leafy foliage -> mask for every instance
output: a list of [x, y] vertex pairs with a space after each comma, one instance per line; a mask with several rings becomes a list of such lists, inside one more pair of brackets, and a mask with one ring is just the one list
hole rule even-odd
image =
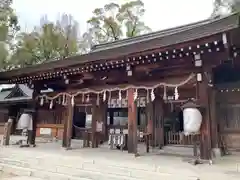
[[40, 22], [40, 27], [36, 27], [33, 32], [27, 33], [20, 33], [17, 37], [17, 43], [14, 49], [13, 57], [12, 58], [12, 62], [21, 66], [22, 67], [29, 65], [42, 63], [48, 61], [55, 59], [62, 58], [72, 55], [77, 53], [78, 49], [78, 41], [77, 43], [78, 35], [78, 25], [76, 21], [69, 15], [64, 14], [59, 21], [55, 21], [57, 23], [49, 22], [46, 17], [43, 17]]
[[134, 0], [136, 1], [131, 1], [121, 5], [115, 3], [111, 3], [107, 4], [102, 8], [98, 8], [93, 11], [93, 17], [88, 20], [90, 27], [88, 31], [85, 35], [85, 39], [87, 39], [91, 45], [109, 42], [129, 37], [133, 37], [139, 35], [150, 32], [152, 30], [141, 20], [145, 12], [144, 3], [140, 0]]
[[7, 70], [17, 66], [18, 67], [24, 67], [29, 65], [38, 64], [52, 60], [60, 59], [78, 53], [88, 53], [91, 47], [96, 44], [104, 43], [135, 36], [150, 32], [152, 30], [143, 22], [142, 18], [145, 12], [144, 3], [140, 0], [134, 0], [121, 5], [114, 3], [107, 4], [102, 8], [98, 8], [93, 11], [93, 15], [87, 22], [90, 28], [79, 38], [78, 31], [78, 24], [71, 15], [64, 14], [55, 22], [50, 22], [45, 15], [40, 21], [40, 25], [31, 32], [24, 32], [16, 33], [19, 31], [18, 20], [12, 8], [11, 9], [12, 0], [0, 0], [0, 63], [1, 69]]
[[13, 41], [12, 40], [14, 39], [15, 35], [20, 28], [18, 25], [18, 21], [17, 17], [14, 12], [12, 8], [11, 9], [12, 0], [1, 0], [0, 3], [0, 67], [1, 69], [4, 68], [6, 69], [11, 63], [9, 58], [9, 52], [11, 49]]
[[240, 10], [240, 1], [238, 0], [215, 0], [214, 3], [214, 8], [213, 13], [212, 15], [214, 16], [219, 15], [223, 15], [221, 14], [232, 12], [236, 12]]

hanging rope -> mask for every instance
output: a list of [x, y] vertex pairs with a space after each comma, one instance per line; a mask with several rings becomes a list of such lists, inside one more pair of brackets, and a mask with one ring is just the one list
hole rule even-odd
[[170, 87], [174, 88], [182, 86], [186, 84], [190, 81], [195, 78], [195, 74], [193, 73], [189, 75], [189, 76], [186, 80], [179, 82], [181, 83], [175, 84], [168, 83], [162, 82], [157, 84], [153, 86], [138, 86], [130, 85], [123, 88], [118, 87], [107, 89], [96, 91], [98, 90], [87, 89], [79, 91], [74, 94], [66, 93], [67, 92], [62, 92], [52, 97], [46, 95], [42, 95], [35, 97], [38, 98], [45, 98], [48, 100], [53, 100], [59, 97], [59, 96], [63, 96], [65, 100], [66, 96], [70, 97], [74, 97], [80, 95], [81, 93], [83, 97], [86, 94], [88, 94], [87, 99], [88, 99], [90, 93], [100, 94], [103, 93], [109, 92], [109, 93], [113, 91], [125, 91], [131, 88], [135, 89], [139, 89], [152, 90], [162, 86], [165, 87]]

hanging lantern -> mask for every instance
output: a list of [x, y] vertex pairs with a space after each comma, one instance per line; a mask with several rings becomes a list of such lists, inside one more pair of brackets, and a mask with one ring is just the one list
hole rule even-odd
[[175, 100], [178, 100], [179, 98], [178, 87], [175, 87], [174, 96], [175, 96]]
[[122, 98], [121, 89], [119, 92], [118, 99], [121, 100]]
[[22, 129], [20, 130], [25, 129], [32, 130], [32, 115], [28, 113], [24, 112], [20, 117], [18, 121], [16, 129]]
[[163, 100], [167, 100], [167, 93], [166, 86], [164, 86], [164, 91]]
[[134, 101], [137, 100], [138, 96], [138, 89], [136, 89], [134, 93]]
[[53, 107], [53, 100], [51, 100], [49, 108], [52, 109]]
[[42, 96], [40, 100], [40, 105], [43, 106], [44, 102], [44, 100]]
[[105, 103], [106, 99], [106, 91], [104, 91], [103, 96], [103, 100]]
[[75, 102], [74, 104], [74, 96], [72, 96], [71, 101], [72, 106], [74, 106]]
[[151, 101], [154, 101], [155, 99], [154, 89], [152, 89], [151, 92]]
[[195, 134], [199, 133], [202, 122], [202, 115], [200, 111], [200, 109], [201, 107], [193, 102], [190, 101], [188, 102], [182, 106], [183, 110], [184, 132], [185, 135]]

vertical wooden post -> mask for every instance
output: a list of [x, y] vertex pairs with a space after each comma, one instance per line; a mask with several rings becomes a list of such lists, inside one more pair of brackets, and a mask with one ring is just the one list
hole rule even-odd
[[108, 119], [107, 115], [107, 111], [108, 105], [107, 101], [103, 102], [102, 101], [101, 107], [101, 111], [102, 117], [103, 127], [102, 132], [104, 141], [107, 140], [108, 136], [107, 121], [107, 117]]
[[164, 104], [162, 98], [160, 96], [156, 96], [155, 100], [154, 101], [154, 121], [155, 131], [154, 135], [155, 137], [156, 145], [158, 145], [160, 149], [164, 146], [164, 115]]
[[62, 116], [64, 123], [63, 121], [64, 127], [63, 132], [62, 143], [62, 147], [66, 148], [67, 146], [67, 122], [68, 112], [66, 107], [64, 107], [64, 112], [61, 114], [63, 114], [63, 118]]
[[38, 87], [35, 87], [33, 93], [32, 98], [33, 102], [32, 103], [33, 110], [32, 117], [32, 130], [30, 134], [29, 135], [29, 142], [31, 146], [35, 147], [36, 145], [35, 141], [36, 137], [37, 124], [38, 114], [38, 106], [39, 104], [37, 99], [35, 98], [39, 95], [40, 91]]
[[134, 89], [130, 88], [132, 89], [128, 89], [128, 123], [128, 153], [133, 153], [137, 154], [137, 106], [135, 101], [134, 100]]
[[147, 133], [151, 134], [150, 135], [150, 144], [151, 146], [155, 146], [154, 139], [155, 138], [154, 135], [154, 130], [152, 130], [156, 127], [155, 126], [153, 122], [153, 103], [154, 102], [150, 101], [150, 96], [149, 99], [150, 103], [149, 101], [146, 106], [147, 120]]
[[210, 116], [209, 97], [209, 92], [208, 81], [205, 75], [202, 72], [202, 81], [200, 82], [198, 82], [198, 89], [199, 87], [198, 94], [199, 92], [198, 96], [200, 104], [204, 107], [203, 118], [203, 120], [201, 128], [200, 147], [200, 155], [201, 159], [210, 159], [211, 157], [211, 127]]
[[13, 118], [9, 116], [9, 118], [7, 122], [5, 123], [4, 128], [4, 132], [2, 140], [2, 142], [3, 140], [2, 145], [7, 145], [5, 146], [9, 145], [11, 132], [13, 122]]
[[92, 108], [92, 127], [91, 125], [92, 129], [92, 139], [91, 137], [92, 144], [92, 148], [96, 148], [96, 132], [97, 122], [97, 118], [99, 118], [98, 115], [98, 108], [96, 104], [97, 103], [93, 103]]
[[71, 97], [67, 97], [67, 118], [65, 119], [64, 126], [63, 138], [63, 142], [62, 146], [66, 148], [66, 149], [70, 149], [71, 145], [72, 132], [72, 128], [73, 124], [72, 125], [73, 118], [74, 108], [71, 103]]
[[216, 90], [214, 88], [210, 88], [210, 94], [209, 92], [210, 98], [210, 112], [211, 128], [211, 147], [214, 148], [219, 148], [218, 143], [218, 127], [217, 129], [218, 124], [216, 116]]

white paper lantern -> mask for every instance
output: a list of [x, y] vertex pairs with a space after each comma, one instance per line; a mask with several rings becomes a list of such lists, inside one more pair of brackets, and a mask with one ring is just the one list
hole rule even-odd
[[32, 115], [25, 113], [23, 113], [20, 117], [17, 125], [17, 129], [25, 129], [32, 130]]
[[185, 108], [183, 111], [184, 127], [184, 133], [185, 135], [194, 134], [198, 133], [200, 130], [200, 129], [202, 122], [202, 115], [200, 111], [196, 108]]

